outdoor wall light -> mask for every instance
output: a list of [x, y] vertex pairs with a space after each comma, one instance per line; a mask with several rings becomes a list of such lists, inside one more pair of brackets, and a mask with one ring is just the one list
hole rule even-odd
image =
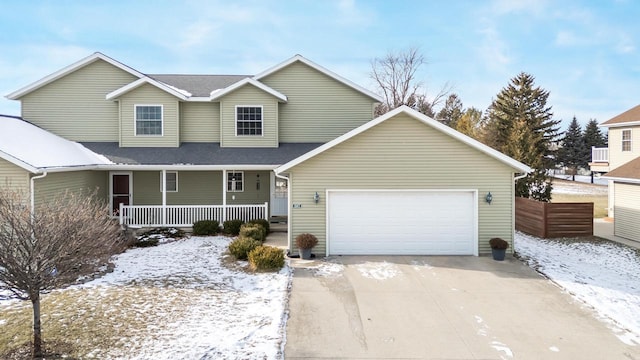
[[315, 191], [315, 194], [313, 198], [314, 202], [317, 204], [320, 200], [320, 196], [317, 191], [316, 193]]
[[491, 192], [488, 192], [485, 198], [485, 201], [489, 204], [491, 204], [493, 199], [493, 194], [492, 196]]

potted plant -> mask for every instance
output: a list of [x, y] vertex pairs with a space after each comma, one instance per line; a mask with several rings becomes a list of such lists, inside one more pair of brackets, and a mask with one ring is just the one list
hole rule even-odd
[[500, 261], [504, 260], [506, 252], [506, 250], [509, 246], [508, 242], [500, 238], [492, 238], [489, 242], [490, 246], [492, 250], [492, 255], [494, 260]]
[[317, 237], [309, 233], [303, 233], [298, 235], [295, 239], [299, 252], [301, 259], [311, 259], [311, 250], [318, 242]]

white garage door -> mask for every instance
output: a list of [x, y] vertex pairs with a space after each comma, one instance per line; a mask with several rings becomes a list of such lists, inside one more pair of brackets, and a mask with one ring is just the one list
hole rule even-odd
[[392, 255], [477, 255], [476, 214], [476, 191], [383, 191], [330, 191], [328, 195], [328, 251], [330, 255], [364, 255], [369, 254]]

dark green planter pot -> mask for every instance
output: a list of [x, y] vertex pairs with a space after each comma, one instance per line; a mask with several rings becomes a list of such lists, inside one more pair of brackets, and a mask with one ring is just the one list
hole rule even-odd
[[493, 259], [498, 261], [502, 261], [505, 259], [506, 249], [492, 249], [492, 253]]
[[311, 255], [312, 251], [311, 250], [313, 249], [299, 249], [299, 252], [300, 258], [307, 260], [311, 259]]

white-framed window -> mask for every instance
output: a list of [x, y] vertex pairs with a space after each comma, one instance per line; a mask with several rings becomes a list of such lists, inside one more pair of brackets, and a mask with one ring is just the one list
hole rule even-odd
[[630, 129], [625, 129], [627, 130], [622, 130], [622, 150], [623, 152], [632, 151], [632, 130]]
[[263, 136], [263, 106], [238, 105], [236, 108], [236, 136]]
[[[166, 192], [178, 192], [178, 172], [176, 171], [166, 171]], [[160, 173], [160, 188], [162, 192], [162, 173]]]
[[228, 171], [227, 174], [227, 192], [243, 192], [244, 188], [244, 173], [241, 171]]
[[163, 105], [134, 105], [135, 119], [135, 136], [163, 136]]

